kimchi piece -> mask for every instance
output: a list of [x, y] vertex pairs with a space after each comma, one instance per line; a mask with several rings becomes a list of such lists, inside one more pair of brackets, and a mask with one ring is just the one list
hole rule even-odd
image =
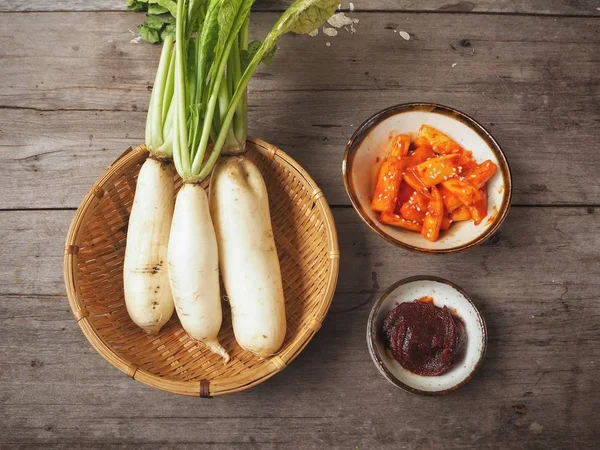
[[451, 231], [454, 223], [471, 221], [478, 226], [487, 215], [488, 201], [486, 184], [494, 175], [497, 170], [496, 164], [490, 159], [479, 163], [473, 158], [472, 152], [465, 149], [447, 135], [424, 123], [420, 128], [413, 143], [409, 134], [398, 134], [391, 142], [388, 154], [380, 168], [371, 207], [379, 216], [379, 221], [383, 224], [419, 233], [426, 239], [432, 242], [438, 241], [441, 232]]

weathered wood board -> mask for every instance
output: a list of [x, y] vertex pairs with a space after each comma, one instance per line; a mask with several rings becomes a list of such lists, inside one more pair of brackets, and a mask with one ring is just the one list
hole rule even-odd
[[[333, 206], [341, 247], [340, 277], [332, 308], [319, 333], [289, 368], [256, 388], [228, 397], [209, 400], [180, 397], [157, 391], [127, 378], [94, 351], [71, 316], [62, 279], [63, 244], [74, 210], [90, 186], [121, 151], [142, 141], [148, 100], [160, 47], [131, 42], [144, 15], [124, 11], [125, 0], [4, 0], [0, 8], [0, 250], [0, 447], [97, 448], [101, 447], [247, 449], [386, 449], [457, 448], [594, 449], [600, 439], [600, 219], [599, 148], [600, 94], [600, 2], [589, 0], [425, 0], [359, 0], [342, 2], [342, 10], [358, 21], [355, 35], [342, 28], [335, 37], [284, 37], [273, 65], [261, 67], [250, 87], [250, 132], [285, 149], [311, 173]], [[490, 130], [505, 150], [514, 174], [513, 206], [503, 227], [485, 245], [461, 254], [438, 257], [410, 253], [390, 245], [367, 229], [350, 207], [341, 181], [341, 162], [346, 142], [358, 124], [381, 108], [409, 101], [438, 102], [465, 111]], [[371, 303], [389, 285], [400, 278], [419, 274], [437, 275], [455, 281], [471, 294], [487, 320], [489, 339], [487, 358], [473, 381], [459, 391], [443, 398], [425, 398], [404, 393], [383, 380], [369, 358], [364, 333]], [[256, 1], [252, 33], [260, 39], [291, 0]], [[398, 31], [408, 31], [410, 40], [403, 40]]]
[[[398, 102], [427, 101], [450, 105], [473, 116], [492, 132], [507, 153], [515, 180], [514, 204], [543, 204], [600, 205], [600, 186], [597, 182], [600, 163], [597, 153], [600, 89], [600, 72], [597, 68], [600, 49], [598, 19], [500, 16], [485, 16], [484, 27], [480, 15], [362, 13], [357, 34], [341, 31], [337, 37], [285, 37], [273, 66], [261, 68], [250, 88], [250, 131], [287, 151], [311, 173], [334, 205], [348, 205], [341, 179], [341, 161], [346, 142], [359, 123], [378, 110]], [[0, 200], [0, 208], [52, 208], [75, 207], [94, 180], [121, 151], [142, 141], [148, 97], [159, 48], [143, 44], [132, 44], [130, 31], [138, 19], [129, 13], [81, 13], [73, 20], [74, 13], [0, 14], [4, 34], [0, 39], [0, 56], [12, 63], [0, 65], [0, 115], [3, 125], [0, 137], [0, 188], [6, 193]], [[274, 13], [257, 14], [256, 27], [264, 32], [275, 19]], [[403, 28], [414, 34], [408, 42], [391, 30]], [[32, 29], [25, 25], [33, 21], [39, 25]], [[46, 187], [44, 195], [39, 195], [39, 185]], [[365, 64], [374, 57], [378, 64]]]
[[[339, 289], [323, 327], [307, 348], [285, 371], [250, 391], [211, 400], [184, 398], [160, 392], [131, 380], [100, 357], [87, 342], [72, 317], [62, 283], [62, 245], [73, 211], [30, 211], [0, 212], [0, 223], [6, 237], [0, 243], [2, 293], [0, 297], [0, 444], [54, 444], [63, 448], [117, 444], [156, 446], [196, 445], [203, 448], [332, 449], [463, 448], [592, 448], [600, 437], [600, 393], [600, 347], [598, 341], [600, 222], [595, 208], [531, 208], [513, 207], [503, 228], [485, 245], [469, 252], [441, 257], [417, 255], [394, 247], [367, 230], [351, 208], [335, 209], [342, 256]], [[489, 333], [488, 355], [479, 373], [464, 389], [443, 398], [426, 398], [405, 393], [387, 383], [372, 365], [365, 342], [365, 329], [369, 308], [376, 296], [396, 279], [416, 274], [432, 274], [452, 279], [470, 293], [485, 315]]]
[[[558, 15], [600, 16], [597, 3], [592, 0], [505, 0], [501, 1], [489, 0], [468, 1], [452, 0], [355, 0], [351, 6], [349, 1], [345, 0], [340, 1], [341, 11], [423, 11], [496, 13], [512, 13]], [[92, 2], [84, 0], [59, 0], [52, 2], [44, 0], [5, 0], [0, 6], [0, 12], [5, 11], [116, 11], [125, 10], [126, 0], [97, 0]], [[255, 11], [283, 11], [293, 0], [257, 0], [254, 6]]]
[[[367, 90], [385, 91], [390, 101], [397, 95], [405, 95], [417, 101], [443, 96], [456, 98], [471, 94], [472, 109], [509, 103], [536, 105], [543, 121], [545, 108], [556, 109], [556, 113], [567, 113], [562, 104], [566, 98], [583, 109], [598, 93], [599, 74], [596, 68], [600, 46], [599, 21], [594, 18], [586, 18], [453, 14], [360, 13], [354, 34], [343, 29], [333, 38], [322, 33], [315, 37], [287, 35], [280, 40], [278, 54], [271, 66], [261, 66], [251, 85], [254, 91], [328, 90], [344, 92], [343, 101], [349, 96], [346, 91]], [[5, 108], [135, 110], [145, 110], [160, 51], [160, 46], [130, 43], [139, 18], [134, 14], [119, 12], [97, 13], [30, 13], [0, 14], [0, 56], [9, 63], [1, 65], [0, 105]], [[253, 32], [256, 38], [262, 38], [276, 20], [278, 14], [263, 13], [254, 15]], [[398, 35], [398, 31], [407, 31], [412, 37], [407, 41]], [[524, 124], [529, 125], [537, 116], [531, 115]]]

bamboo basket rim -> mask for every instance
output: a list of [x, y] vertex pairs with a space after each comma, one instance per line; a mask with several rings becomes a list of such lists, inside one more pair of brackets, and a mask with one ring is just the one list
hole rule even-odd
[[329, 270], [324, 293], [310, 325], [297, 331], [299, 335], [286, 347], [275, 355], [268, 358], [272, 362], [249, 378], [242, 373], [226, 379], [212, 380], [208, 386], [201, 381], [181, 381], [164, 378], [138, 367], [115, 352], [101, 336], [88, 317], [88, 312], [80, 300], [76, 275], [77, 265], [78, 244], [84, 225], [105, 193], [104, 187], [119, 175], [121, 169], [147, 152], [144, 144], [134, 147], [129, 147], [114, 161], [89, 190], [79, 206], [72, 220], [67, 234], [64, 252], [64, 279], [68, 300], [75, 319], [85, 336], [98, 353], [105, 359], [128, 376], [149, 386], [165, 391], [183, 395], [209, 397], [242, 391], [261, 383], [282, 370], [298, 356], [319, 329], [331, 305], [338, 280], [340, 254], [337, 233], [332, 213], [323, 193], [308, 173], [297, 162], [281, 149], [258, 138], [248, 136], [248, 140], [262, 154], [282, 165], [296, 176], [311, 194], [314, 207], [320, 211], [327, 236]]

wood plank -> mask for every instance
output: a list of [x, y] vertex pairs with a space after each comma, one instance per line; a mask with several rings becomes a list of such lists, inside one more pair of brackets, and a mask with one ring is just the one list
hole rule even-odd
[[[0, 187], [4, 194], [0, 199], [1, 209], [76, 207], [90, 187], [111, 162], [127, 147], [143, 142], [145, 112], [69, 111], [39, 111], [25, 110], [1, 110], [4, 131], [0, 134]], [[374, 111], [391, 103], [385, 92], [369, 91], [354, 91], [342, 94], [347, 98], [341, 102], [339, 92], [318, 92], [290, 91], [284, 96], [276, 92], [263, 92], [250, 97], [250, 128], [262, 138], [279, 146], [301, 163], [324, 191], [330, 204], [344, 205], [349, 203], [342, 182], [341, 163], [345, 146], [356, 125]], [[568, 127], [560, 120], [552, 119], [559, 129], [552, 129], [544, 120], [526, 124], [518, 120], [526, 113], [518, 106], [507, 104], [502, 109], [473, 111], [482, 123], [490, 128], [503, 147], [511, 164], [514, 183], [514, 204], [600, 204], [600, 186], [596, 181], [600, 166], [595, 150], [594, 124], [589, 123], [589, 131]], [[472, 112], [467, 105], [477, 97], [464, 95], [459, 99], [465, 111]], [[398, 94], [395, 98], [396, 102], [411, 101], [410, 97]], [[449, 103], [450, 97], [439, 97], [442, 103]], [[260, 94], [261, 105], [255, 102]], [[581, 122], [592, 119], [581, 117]], [[348, 103], [357, 106], [348, 109]]]
[[[73, 211], [0, 212], [0, 223], [4, 233], [0, 248], [3, 263], [0, 273], [0, 444], [51, 444], [61, 447], [110, 445], [176, 446], [211, 448], [321, 449], [376, 448], [592, 448], [600, 437], [598, 379], [600, 371], [598, 280], [600, 229], [597, 208], [512, 208], [504, 227], [486, 245], [465, 253], [432, 258], [395, 248], [368, 230], [349, 207], [334, 210], [342, 253], [340, 279], [332, 309], [316, 338], [288, 369], [255, 389], [228, 397], [210, 400], [176, 397], [133, 382], [98, 356], [86, 341], [69, 312], [62, 282], [62, 246]], [[453, 280], [471, 294], [486, 317], [489, 335], [488, 355], [480, 371], [464, 389], [443, 398], [429, 399], [404, 393], [387, 383], [372, 364], [365, 343], [365, 327], [372, 300], [396, 279], [417, 274], [435, 274]]]
[[[336, 38], [285, 37], [273, 66], [261, 68], [251, 86], [250, 132], [281, 146], [309, 170], [333, 204], [349, 204], [341, 182], [340, 164], [345, 144], [357, 125], [378, 110], [393, 104], [412, 101], [430, 101], [451, 105], [472, 115], [492, 131], [507, 153], [515, 173], [515, 204], [600, 204], [600, 186], [596, 181], [600, 163], [595, 153], [600, 112], [594, 99], [600, 99], [600, 73], [597, 69], [600, 41], [595, 20], [490, 16], [483, 20], [475, 15], [388, 14], [361, 14], [360, 30], [353, 36], [344, 31]], [[0, 15], [5, 32], [0, 39], [0, 55], [12, 64], [0, 65], [0, 117], [4, 125], [0, 138], [2, 165], [1, 189], [11, 194], [0, 198], [0, 208], [75, 207], [91, 184], [121, 150], [142, 140], [146, 106], [159, 48], [130, 42], [129, 30], [138, 19], [127, 13], [80, 13], [70, 27], [62, 25], [71, 15], [65, 13]], [[417, 34], [408, 43], [385, 27], [401, 27]], [[275, 18], [273, 14], [257, 14], [256, 26], [264, 31]], [[379, 55], [378, 64], [369, 64], [373, 55]], [[332, 47], [325, 47], [326, 39], [332, 39]], [[48, 189], [40, 196], [39, 185]]]
[[[530, 0], [526, 1], [512, 0], [497, 1], [491, 0], [466, 1], [452, 0], [427, 0], [423, 1], [415, 0], [355, 0], [353, 4], [355, 11], [425, 11], [499, 13], [546, 14], [553, 15], [576, 15], [595, 16], [599, 15], [597, 3], [592, 0], [579, 0], [575, 1], [561, 0]], [[125, 10], [125, 0], [97, 0], [93, 2], [82, 0], [59, 0], [51, 2], [47, 0], [5, 0], [0, 6], [0, 12], [17, 11], [116, 11]], [[292, 2], [281, 0], [257, 0], [254, 9], [258, 11], [282, 11]], [[344, 11], [350, 11], [350, 2], [346, 0], [340, 2]]]
[[[280, 42], [278, 54], [271, 66], [261, 66], [251, 85], [255, 91], [324, 90], [386, 90], [390, 101], [401, 95], [417, 100], [455, 97], [452, 105], [460, 101], [460, 96], [469, 95], [479, 100], [471, 105], [473, 110], [499, 107], [508, 103], [530, 110], [530, 116], [517, 118], [526, 124], [538, 120], [550, 121], [550, 113], [570, 102], [584, 117], [591, 113], [595, 120], [598, 111], [589, 107], [599, 95], [600, 76], [597, 70], [600, 36], [596, 19], [537, 17], [380, 13], [355, 14], [359, 21], [355, 35], [343, 30], [335, 37], [284, 36]], [[145, 110], [160, 51], [158, 46], [130, 43], [138, 19], [133, 13], [20, 14], [0, 14], [0, 57], [11, 63], [0, 66], [0, 107], [62, 109]], [[256, 14], [253, 31], [255, 38], [262, 38], [276, 19], [275, 13]], [[407, 31], [413, 37], [407, 42], [393, 31]], [[563, 116], [571, 112], [558, 109], [556, 116]]]

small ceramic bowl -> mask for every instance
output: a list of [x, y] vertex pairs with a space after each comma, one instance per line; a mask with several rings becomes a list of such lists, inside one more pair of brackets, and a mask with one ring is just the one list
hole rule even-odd
[[[498, 229], [508, 213], [512, 192], [512, 183], [509, 165], [500, 147], [488, 131], [473, 119], [463, 113], [448, 107], [432, 104], [413, 103], [394, 106], [377, 113], [362, 124], [353, 135], [347, 145], [343, 163], [343, 177], [346, 190], [355, 209], [368, 226], [382, 237], [398, 246], [414, 250], [431, 253], [449, 253], [464, 250], [482, 243]], [[390, 141], [396, 134], [410, 134], [414, 137], [422, 124], [429, 125], [448, 135], [464, 148], [471, 151], [476, 161], [481, 162], [490, 159], [499, 168], [487, 184], [488, 192], [488, 215], [478, 227], [471, 221], [453, 223], [449, 230], [442, 232], [437, 242], [430, 242], [417, 233], [399, 228], [388, 226], [380, 223], [370, 206], [380, 166], [387, 154], [390, 146]]]
[[[396, 386], [409, 392], [424, 395], [443, 395], [461, 388], [471, 379], [483, 360], [487, 345], [487, 331], [484, 319], [468, 295], [458, 286], [441, 278], [425, 276], [417, 276], [400, 280], [388, 288], [373, 306], [368, 320], [367, 331], [367, 341], [370, 354], [376, 366], [385, 378]], [[423, 376], [417, 375], [403, 368], [391, 355], [380, 338], [382, 323], [388, 312], [401, 302], [411, 302], [425, 296], [431, 296], [438, 307], [446, 307], [464, 323], [467, 341], [464, 356], [445, 373], [438, 376]]]

